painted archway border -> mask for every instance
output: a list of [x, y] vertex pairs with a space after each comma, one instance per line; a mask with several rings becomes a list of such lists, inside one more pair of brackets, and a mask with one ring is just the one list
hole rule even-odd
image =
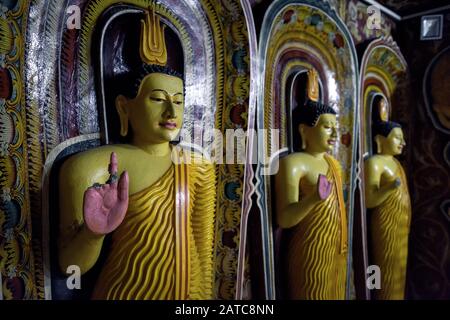
[[[348, 213], [349, 230], [352, 230], [353, 218], [353, 201], [356, 173], [355, 159], [358, 125], [356, 121], [359, 117], [358, 91], [359, 73], [356, 50], [350, 33], [338, 14], [328, 3], [308, 0], [298, 1], [280, 0], [272, 3], [265, 15], [261, 31], [258, 56], [260, 63], [258, 73], [258, 86], [257, 124], [258, 130], [273, 128], [280, 130], [279, 147], [272, 143], [264, 143], [264, 137], [259, 137], [258, 144], [259, 152], [268, 158], [287, 149], [286, 140], [283, 136], [288, 128], [286, 121], [286, 107], [280, 100], [281, 82], [276, 81], [290, 72], [288, 62], [293, 59], [301, 60], [317, 69], [323, 86], [323, 100], [334, 107], [338, 111], [342, 145], [333, 152], [342, 165], [344, 173], [344, 188]], [[275, 276], [273, 250], [270, 184], [270, 176], [264, 175], [264, 165], [258, 165], [257, 174], [257, 203], [261, 213], [263, 254], [265, 258], [264, 265], [267, 298], [275, 299]], [[349, 297], [352, 285], [352, 231], [349, 235], [348, 275], [347, 297]], [[268, 137], [269, 142], [274, 137]]]
[[236, 292], [235, 299], [246, 299], [245, 292], [248, 292], [250, 285], [250, 279], [248, 269], [252, 266], [248, 266], [246, 249], [247, 229], [248, 218], [252, 204], [252, 196], [255, 191], [254, 184], [254, 178], [255, 176], [252, 164], [256, 162], [254, 151], [257, 147], [257, 141], [254, 141], [254, 136], [252, 133], [255, 128], [257, 89], [257, 84], [256, 77], [258, 68], [257, 49], [257, 38], [250, 0], [241, 0], [241, 3], [246, 21], [248, 33], [249, 50], [250, 92], [249, 90], [247, 129], [250, 134], [247, 135], [246, 155], [246, 161], [247, 165], [245, 171], [244, 182], [242, 211], [240, 232], [239, 255], [238, 259], [237, 272]]
[[24, 79], [23, 73], [25, 61], [25, 56], [27, 21], [26, 17], [29, 7], [29, 0], [19, 0], [3, 4], [7, 10], [0, 13], [0, 67], [10, 76], [10, 81], [1, 85], [9, 87], [8, 93], [0, 98], [0, 191], [0, 299], [34, 299], [37, 294], [35, 283], [44, 277], [35, 267], [35, 257], [33, 253], [34, 243], [31, 236], [33, 220], [37, 218], [30, 211], [30, 195], [35, 189], [27, 164], [30, 153], [38, 158], [42, 155], [34, 148], [37, 139], [29, 139], [28, 131], [34, 131], [37, 138], [40, 132], [40, 125], [28, 117], [29, 110], [40, 111], [33, 105], [29, 105], [26, 100], [25, 93], [27, 83]]

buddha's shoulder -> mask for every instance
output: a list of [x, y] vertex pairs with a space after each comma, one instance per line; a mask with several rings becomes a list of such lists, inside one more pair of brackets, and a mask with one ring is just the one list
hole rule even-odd
[[283, 165], [290, 166], [295, 166], [301, 164], [306, 163], [311, 160], [311, 156], [304, 152], [296, 152], [288, 155], [280, 159], [280, 163]]
[[334, 157], [334, 156], [330, 154], [326, 154], [325, 157], [335, 164], [337, 167], [341, 168], [341, 164], [339, 160]]
[[134, 152], [136, 148], [130, 145], [118, 144], [113, 145], [107, 145], [98, 147], [81, 152], [71, 156], [64, 162], [63, 166], [63, 170], [77, 170], [82, 169], [85, 171], [91, 169], [96, 169], [99, 167], [107, 167], [110, 161], [111, 153], [114, 152], [117, 154], [118, 161], [127, 157]]
[[[309, 154], [305, 152], [296, 152], [288, 155], [281, 159], [280, 160], [280, 164], [283, 166], [290, 168], [297, 167], [301, 167], [308, 168], [310, 164], [315, 162], [317, 160]], [[331, 161], [333, 164], [339, 168], [341, 167], [339, 161], [332, 156], [330, 155], [326, 155], [327, 159]]]
[[382, 163], [385, 162], [385, 159], [379, 155], [373, 155], [365, 160], [365, 165], [368, 166], [374, 166]]

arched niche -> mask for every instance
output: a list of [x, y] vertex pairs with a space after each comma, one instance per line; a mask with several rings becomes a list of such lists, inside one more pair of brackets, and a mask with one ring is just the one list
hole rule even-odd
[[[94, 34], [103, 13], [111, 7], [120, 8], [118, 14], [124, 10], [141, 11], [154, 4], [162, 19], [180, 39], [184, 58], [183, 62], [186, 81], [186, 114], [184, 127], [188, 133], [215, 128], [224, 134], [227, 129], [252, 128], [254, 98], [250, 98], [250, 48], [247, 24], [248, 8], [244, 8], [240, 1], [232, 0], [224, 6], [217, 2], [208, 0], [182, 1], [166, 0], [155, 2], [148, 0], [81, 0], [44, 0], [30, 3], [29, 7], [23, 7], [20, 12], [26, 24], [22, 29], [27, 31], [23, 54], [24, 81], [16, 86], [25, 84], [26, 114], [20, 121], [27, 140], [20, 163], [29, 177], [25, 198], [21, 205], [21, 214], [25, 222], [33, 216], [33, 233], [25, 234], [33, 239], [33, 274], [24, 281], [27, 290], [37, 299], [51, 299], [51, 272], [49, 244], [56, 239], [50, 238], [52, 186], [46, 184], [55, 173], [53, 166], [60, 155], [70, 154], [60, 148], [76, 152], [82, 151], [79, 141], [90, 141], [88, 147], [108, 142], [104, 117], [105, 110], [109, 108], [95, 90], [96, 70], [93, 54], [98, 43], [94, 42]], [[250, 183], [243, 177], [252, 175], [251, 166], [239, 164], [217, 164], [217, 202], [215, 256], [215, 294], [217, 298], [235, 299], [241, 230], [241, 216], [250, 206]], [[81, 14], [81, 29], [68, 29], [66, 24], [68, 15], [66, 11], [72, 5], [79, 6]], [[17, 247], [13, 253], [18, 258], [24, 253], [24, 248]], [[204, 139], [198, 144], [207, 149], [211, 141]]]
[[370, 254], [368, 246], [368, 233], [365, 198], [364, 160], [373, 154], [374, 150], [372, 132], [372, 123], [379, 118], [378, 104], [383, 99], [386, 103], [386, 115], [389, 120], [396, 121], [392, 117], [397, 109], [406, 109], [401, 105], [403, 101], [397, 96], [403, 94], [407, 81], [407, 64], [400, 50], [391, 37], [375, 39], [366, 46], [360, 64], [360, 76], [359, 99], [361, 104], [359, 118], [360, 128], [359, 132], [358, 179], [358, 187], [355, 199], [355, 240], [357, 246], [355, 253], [355, 269], [359, 272], [355, 273], [355, 280], [358, 284], [356, 295], [362, 299], [370, 299], [370, 292], [365, 284], [366, 278], [366, 271], [370, 263]]
[[259, 162], [256, 175], [257, 183], [258, 206], [260, 211], [262, 249], [264, 260], [265, 284], [266, 298], [275, 299], [279, 290], [279, 272], [277, 264], [277, 243], [278, 231], [274, 221], [274, 214], [272, 177], [276, 170], [278, 157], [290, 152], [290, 137], [297, 133], [290, 123], [290, 103], [286, 96], [292, 94], [286, 88], [294, 75], [313, 68], [318, 71], [321, 87], [321, 98], [323, 102], [333, 106], [339, 114], [339, 142], [333, 153], [342, 166], [344, 174], [344, 190], [346, 206], [348, 214], [349, 242], [347, 285], [347, 297], [349, 297], [352, 285], [352, 256], [353, 194], [356, 175], [354, 163], [356, 152], [358, 107], [358, 94], [354, 89], [358, 87], [358, 69], [356, 52], [350, 33], [336, 12], [326, 2], [281, 0], [272, 2], [265, 15], [260, 36], [258, 58], [259, 56], [257, 122], [258, 130], [266, 130], [267, 135], [260, 134], [258, 138]]

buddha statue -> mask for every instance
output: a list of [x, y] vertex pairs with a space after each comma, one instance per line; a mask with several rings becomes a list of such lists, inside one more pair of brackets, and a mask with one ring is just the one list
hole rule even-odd
[[302, 151], [292, 153], [280, 160], [279, 171], [275, 178], [276, 192], [276, 223], [287, 232], [285, 264], [287, 279], [287, 299], [345, 299], [347, 266], [347, 219], [343, 194], [342, 175], [340, 165], [329, 153], [337, 142], [337, 127], [336, 112], [330, 107], [318, 102], [318, 76], [316, 70], [309, 70], [308, 75], [308, 99], [297, 116], [300, 123], [298, 127], [301, 137]]
[[394, 156], [401, 154], [405, 144], [402, 130], [400, 125], [394, 122], [381, 120], [374, 124], [374, 132], [377, 154], [365, 160], [365, 196], [367, 208], [371, 209], [369, 216], [369, 226], [371, 237], [371, 248], [372, 264], [380, 266], [381, 276], [381, 290], [374, 290], [375, 299], [385, 300], [392, 299], [396, 300], [404, 299], [408, 245], [408, 239], [411, 216], [411, 207], [406, 176], [401, 164]]
[[[60, 204], [59, 263], [64, 274], [69, 265], [78, 265], [83, 275], [97, 263], [106, 235], [111, 234], [111, 245], [92, 294], [92, 299], [211, 299], [213, 295], [213, 249], [215, 218], [215, 170], [212, 164], [193, 153], [187, 151], [175, 152], [170, 143], [178, 136], [183, 122], [184, 100], [184, 88], [182, 76], [165, 66], [167, 57], [163, 33], [158, 16], [150, 10], [142, 24], [141, 58], [146, 63], [133, 83], [123, 83], [123, 93], [116, 97], [115, 104], [120, 120], [120, 132], [123, 137], [131, 134], [131, 143], [106, 145], [70, 157], [62, 166], [59, 178]], [[182, 157], [187, 154], [197, 161], [174, 161], [174, 157]]]

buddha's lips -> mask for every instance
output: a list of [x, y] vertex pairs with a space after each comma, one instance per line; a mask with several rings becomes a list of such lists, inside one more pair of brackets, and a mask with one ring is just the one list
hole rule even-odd
[[160, 127], [161, 126], [167, 129], [173, 130], [177, 128], [177, 124], [173, 122], [166, 122], [164, 123], [160, 123]]
[[330, 139], [327, 141], [329, 145], [335, 145], [336, 144], [336, 140], [332, 139]]

